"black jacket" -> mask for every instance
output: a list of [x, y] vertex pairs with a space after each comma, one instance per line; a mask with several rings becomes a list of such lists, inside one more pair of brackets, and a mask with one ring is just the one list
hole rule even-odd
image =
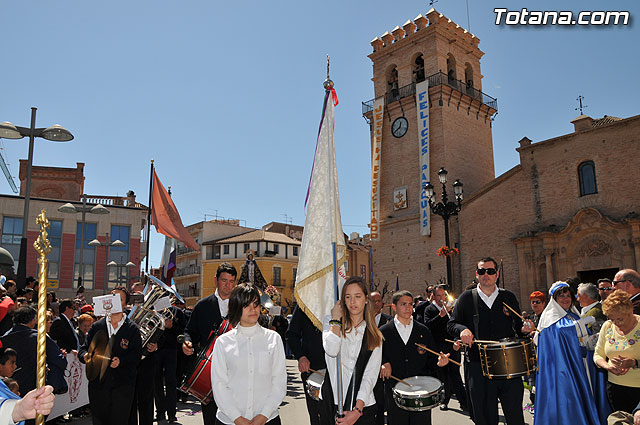
[[446, 339], [451, 339], [447, 330], [447, 326], [449, 321], [449, 316], [447, 315], [443, 317], [440, 316], [440, 312], [437, 307], [432, 302], [424, 309], [424, 324], [428, 327], [436, 342], [441, 343]]
[[322, 340], [322, 331], [315, 327], [311, 321], [303, 311], [298, 306], [294, 311], [288, 328], [285, 334], [286, 340], [293, 354], [296, 359], [306, 356], [310, 362], [310, 367], [316, 370], [325, 369], [326, 365]]
[[178, 344], [177, 339], [179, 335], [183, 334], [186, 323], [186, 319], [182, 310], [174, 306], [171, 306], [170, 310], [173, 316], [173, 326], [164, 330], [158, 341], [158, 349], [164, 349], [162, 348], [173, 349], [178, 348]]
[[378, 328], [380, 328], [393, 319], [392, 316], [389, 315], [381, 312], [381, 316], [380, 321], [378, 324]]
[[[120, 361], [119, 367], [114, 368], [108, 367], [104, 377], [102, 383], [109, 386], [114, 387], [125, 385], [130, 386], [135, 386], [137, 366], [141, 359], [142, 347], [140, 332], [137, 325], [127, 317], [119, 330], [112, 337], [110, 342], [111, 346], [111, 357], [118, 357]], [[84, 356], [87, 352], [93, 338], [97, 332], [103, 332], [108, 335], [106, 319], [103, 318], [93, 323], [89, 330], [85, 343], [80, 347], [79, 354], [80, 361], [84, 363]], [[89, 382], [90, 385], [98, 385], [97, 379]]]
[[420, 344], [432, 349], [437, 350], [436, 344], [428, 328], [424, 325], [414, 320], [412, 331], [406, 346], [396, 328], [395, 321], [392, 320], [380, 329], [384, 337], [382, 359], [382, 364], [391, 363], [392, 374], [397, 378], [402, 379], [413, 376], [421, 376], [434, 375], [437, 362], [437, 356], [419, 349], [416, 343]]
[[213, 294], [200, 300], [195, 306], [184, 332], [185, 337], [185, 341], [190, 341], [195, 345], [204, 345], [208, 340], [212, 332], [217, 332], [223, 320], [220, 311], [218, 303], [218, 298]]
[[[14, 373], [13, 378], [18, 382], [21, 394], [25, 394], [31, 390], [36, 388], [36, 382], [37, 372], [36, 368], [37, 360], [37, 330], [29, 328], [21, 324], [17, 324], [5, 335], [1, 339], [3, 347], [10, 347], [17, 351], [17, 366], [19, 369]], [[50, 369], [49, 376], [63, 376], [67, 363], [66, 357], [62, 353], [56, 343], [47, 334], [46, 353], [46, 362], [49, 369]], [[57, 382], [53, 382], [49, 381], [57, 391], [67, 383]]]
[[55, 340], [59, 347], [68, 353], [72, 350], [78, 350], [78, 342], [75, 336], [75, 331], [69, 321], [65, 318], [58, 316], [53, 321], [49, 334], [53, 340]]
[[[463, 292], [458, 299], [447, 327], [449, 334], [457, 338], [464, 329], [469, 329], [476, 339], [489, 340], [499, 340], [504, 338], [519, 337], [525, 336], [521, 331], [523, 323], [521, 319], [512, 313], [502, 304], [505, 302], [516, 311], [521, 311], [517, 299], [513, 293], [505, 289], [499, 289], [499, 293], [490, 310], [478, 294], [478, 312], [479, 316], [478, 329], [476, 333], [473, 319], [475, 311], [473, 296], [474, 289]], [[471, 361], [479, 361], [478, 345], [474, 343], [469, 352]]]

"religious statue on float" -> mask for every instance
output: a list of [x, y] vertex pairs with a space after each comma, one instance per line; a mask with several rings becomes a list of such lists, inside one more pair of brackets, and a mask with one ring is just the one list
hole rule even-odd
[[254, 259], [254, 250], [248, 250], [246, 254], [247, 254], [247, 261], [243, 264], [238, 282], [238, 284], [245, 283], [252, 283], [263, 291], [264, 291], [268, 284], [267, 283], [259, 268], [257, 263]]

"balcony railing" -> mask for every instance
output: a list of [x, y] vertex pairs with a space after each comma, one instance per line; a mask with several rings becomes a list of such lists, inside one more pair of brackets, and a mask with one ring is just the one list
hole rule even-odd
[[147, 209], [147, 206], [135, 201], [135, 196], [133, 197], [107, 196], [109, 195], [87, 195], [87, 203], [92, 204], [100, 204], [104, 206], [120, 206], [133, 207], [143, 209]]
[[200, 274], [200, 266], [198, 265], [191, 265], [189, 266], [176, 268], [175, 276], [185, 276], [189, 275]]
[[[461, 81], [450, 78], [444, 72], [439, 72], [428, 77], [429, 87], [435, 87], [441, 85], [446, 85], [460, 92], [465, 94], [473, 99], [477, 100], [496, 110], [498, 109], [497, 103], [497, 99], [484, 93]], [[404, 98], [415, 95], [415, 82], [397, 89], [393, 89], [389, 92], [385, 94], [385, 106]], [[362, 103], [362, 114], [365, 115], [373, 110], [373, 104], [375, 99], [370, 100]]]
[[178, 246], [177, 250], [176, 251], [177, 255], [181, 255], [186, 254], [193, 252], [197, 252], [195, 250], [189, 247], [185, 246]]

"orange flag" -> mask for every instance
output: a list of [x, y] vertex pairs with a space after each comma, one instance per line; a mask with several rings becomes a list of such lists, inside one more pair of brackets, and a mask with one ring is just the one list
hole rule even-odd
[[154, 169], [152, 200], [151, 222], [156, 228], [157, 232], [169, 237], [179, 240], [189, 247], [195, 250], [201, 249], [198, 244], [186, 229], [183, 224], [177, 209], [166, 189], [162, 184]]

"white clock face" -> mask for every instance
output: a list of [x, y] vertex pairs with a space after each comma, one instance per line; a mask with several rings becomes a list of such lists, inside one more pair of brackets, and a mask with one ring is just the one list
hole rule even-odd
[[404, 117], [399, 117], [393, 122], [392, 127], [392, 133], [394, 137], [399, 138], [403, 137], [406, 133], [408, 129], [408, 122], [406, 118]]

